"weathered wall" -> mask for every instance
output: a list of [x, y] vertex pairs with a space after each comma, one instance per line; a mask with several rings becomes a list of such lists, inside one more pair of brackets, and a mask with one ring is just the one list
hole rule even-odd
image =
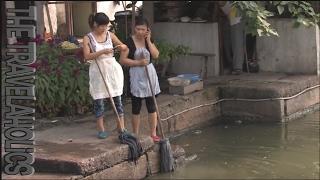
[[66, 17], [65, 4], [56, 4], [57, 16], [57, 24], [59, 25], [63, 23], [66, 23]]
[[148, 21], [151, 27], [153, 26], [154, 20], [154, 6], [153, 1], [147, 1], [143, 2], [143, 17], [145, 17]]
[[43, 6], [44, 2], [42, 1], [36, 1], [35, 3], [37, 10], [37, 19], [36, 30], [37, 32], [35, 33], [40, 34], [42, 35], [44, 30], [44, 15]]
[[320, 74], [319, 53], [320, 46], [319, 37], [319, 27], [313, 27], [307, 28], [303, 26], [296, 28], [292, 28], [294, 20], [290, 19], [276, 19], [270, 19], [271, 24], [278, 32], [280, 37], [261, 37], [257, 38], [257, 52], [259, 64], [262, 71], [279, 72], [290, 73], [313, 74]]
[[[159, 23], [156, 22], [153, 24], [152, 31], [155, 39], [163, 39], [171, 43], [184, 45], [188, 46], [192, 49], [192, 53], [206, 53], [215, 54], [215, 57], [209, 57], [207, 67], [208, 72], [207, 73], [208, 77], [213, 76], [219, 75], [219, 48], [218, 27], [218, 23], [179, 23], [163, 22]], [[184, 56], [186, 57], [181, 57], [173, 61], [171, 65], [170, 72], [178, 74], [183, 73], [201, 73], [202, 63], [204, 62], [204, 58], [199, 56]]]
[[89, 32], [90, 32], [90, 28], [88, 24], [88, 18], [92, 11], [91, 4], [91, 2], [83, 2], [79, 3], [76, 3], [72, 4], [73, 25], [74, 31], [74, 35], [77, 36], [82, 37]]

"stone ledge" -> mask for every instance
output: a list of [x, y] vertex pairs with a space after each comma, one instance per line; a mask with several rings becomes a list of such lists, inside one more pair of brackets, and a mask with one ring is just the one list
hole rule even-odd
[[[35, 161], [34, 168], [35, 166], [36, 171], [48, 172], [71, 173], [86, 175], [111, 167], [124, 161], [127, 161], [128, 157], [128, 146], [126, 145], [120, 144], [116, 136], [110, 137], [106, 140], [99, 143], [77, 143], [69, 142], [71, 143], [62, 144], [46, 142], [37, 142], [36, 146]], [[154, 144], [151, 138], [143, 136], [140, 141], [142, 146], [145, 151], [151, 148]]]

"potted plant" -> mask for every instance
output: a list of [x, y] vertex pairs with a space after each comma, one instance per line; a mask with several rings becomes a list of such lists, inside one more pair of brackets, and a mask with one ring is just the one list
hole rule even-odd
[[159, 76], [163, 77], [166, 75], [168, 67], [169, 67], [171, 61], [182, 55], [186, 55], [191, 52], [191, 48], [187, 46], [182, 45], [178, 45], [170, 43], [164, 40], [157, 40], [155, 43], [160, 53], [159, 56], [158, 60], [155, 63], [155, 64], [157, 71], [159, 71], [161, 75]]

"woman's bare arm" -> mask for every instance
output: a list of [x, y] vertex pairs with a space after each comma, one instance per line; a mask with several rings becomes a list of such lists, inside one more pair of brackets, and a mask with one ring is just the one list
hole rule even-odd
[[120, 62], [122, 65], [131, 66], [129, 67], [136, 66], [144, 66], [148, 64], [149, 63], [148, 60], [145, 59], [141, 60], [133, 60], [129, 58], [128, 57], [129, 53], [129, 49], [127, 47], [127, 49], [123, 51], [120, 55]]
[[119, 46], [117, 48], [121, 51], [123, 51], [127, 49], [127, 46], [119, 40], [119, 39], [114, 33], [110, 32], [109, 31], [113, 44], [116, 46], [114, 47]]

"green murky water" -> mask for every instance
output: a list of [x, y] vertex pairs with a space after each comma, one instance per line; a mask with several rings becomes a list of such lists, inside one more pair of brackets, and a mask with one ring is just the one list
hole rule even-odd
[[286, 124], [234, 124], [214, 126], [203, 129], [190, 132], [173, 140], [170, 144], [179, 144], [186, 150], [188, 159], [195, 159], [189, 161], [173, 173], [161, 174], [150, 177], [150, 179], [186, 179], [190, 178], [197, 179], [255, 179], [259, 178], [268, 179], [319, 179], [319, 150], [320, 146], [319, 137], [319, 111], [307, 115], [303, 118], [297, 119]]

